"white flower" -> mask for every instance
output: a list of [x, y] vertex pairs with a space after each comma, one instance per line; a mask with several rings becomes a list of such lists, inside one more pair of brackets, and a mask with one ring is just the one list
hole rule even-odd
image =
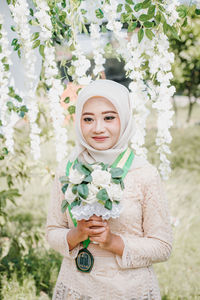
[[102, 170], [94, 170], [91, 174], [93, 181], [93, 182], [96, 186], [100, 186], [107, 185], [110, 183], [111, 179], [111, 174], [109, 172]]
[[72, 192], [72, 189], [73, 185], [69, 185], [65, 193], [65, 198], [70, 205], [75, 199], [77, 195]]
[[96, 199], [96, 194], [97, 194], [99, 190], [94, 184], [90, 183], [88, 185], [89, 193], [87, 199], [83, 199], [83, 201], [89, 204], [91, 204], [98, 201], [97, 197]]
[[107, 189], [108, 194], [111, 201], [121, 201], [123, 193], [123, 189], [122, 191], [120, 184], [111, 184]]
[[83, 180], [85, 176], [85, 175], [80, 173], [77, 169], [71, 169], [69, 175], [69, 181], [74, 184], [80, 184]]

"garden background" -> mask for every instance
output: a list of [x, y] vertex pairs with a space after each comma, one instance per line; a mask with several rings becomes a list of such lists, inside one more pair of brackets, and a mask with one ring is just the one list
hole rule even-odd
[[[36, 122], [41, 129], [40, 137], [41, 141], [41, 156], [40, 160], [34, 160], [30, 152], [29, 123], [25, 113], [16, 124], [14, 130], [15, 151], [14, 155], [5, 148], [5, 137], [1, 134], [0, 191], [1, 208], [0, 213], [1, 244], [0, 255], [0, 297], [4, 300], [40, 300], [51, 299], [53, 289], [58, 273], [61, 261], [60, 255], [48, 247], [45, 237], [45, 223], [51, 187], [57, 165], [55, 143], [54, 144], [52, 118], [47, 103], [48, 101], [44, 89], [44, 82], [41, 81], [38, 88], [37, 98], [39, 110]], [[195, 6], [187, 7], [187, 25], [181, 28], [178, 39], [170, 35], [170, 46], [175, 55], [175, 61], [172, 67], [174, 77], [172, 81], [176, 88], [176, 93], [171, 100], [175, 113], [173, 117], [171, 153], [170, 157], [172, 172], [169, 179], [165, 183], [172, 218], [171, 218], [174, 240], [172, 256], [167, 262], [155, 265], [161, 289], [162, 296], [164, 300], [193, 299], [200, 299], [199, 267], [200, 263], [199, 245], [200, 241], [200, 224], [199, 220], [200, 208], [200, 157], [199, 153], [200, 143], [200, 18]], [[155, 140], [157, 128], [157, 114], [148, 103], [147, 105], [150, 111], [147, 121], [147, 133], [145, 145], [148, 150], [148, 158], [150, 162], [157, 166], [159, 165], [159, 156], [156, 150]], [[124, 63], [115, 56], [108, 45], [108, 54], [104, 76], [109, 79], [115, 80], [128, 86], [129, 82], [123, 70]], [[69, 150], [74, 146], [73, 127], [74, 102], [67, 97], [76, 98], [77, 88], [68, 84], [68, 89], [65, 93], [62, 104], [67, 112], [65, 122], [69, 137], [68, 144]], [[56, 48], [58, 66], [63, 77], [68, 66], [66, 62], [70, 58], [70, 53], [66, 46], [58, 44]], [[64, 56], [66, 65], [60, 64], [60, 58]], [[69, 75], [62, 81], [66, 83], [71, 79]], [[93, 64], [92, 58], [88, 57]]]

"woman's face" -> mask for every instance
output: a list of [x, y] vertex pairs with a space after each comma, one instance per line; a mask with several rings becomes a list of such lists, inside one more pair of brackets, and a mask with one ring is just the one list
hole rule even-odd
[[81, 128], [83, 136], [86, 142], [92, 147], [97, 150], [106, 150], [111, 148], [117, 143], [120, 133], [120, 121], [118, 113], [116, 109], [111, 102], [107, 99], [103, 97], [98, 96], [91, 98], [87, 100], [83, 107], [81, 119]]

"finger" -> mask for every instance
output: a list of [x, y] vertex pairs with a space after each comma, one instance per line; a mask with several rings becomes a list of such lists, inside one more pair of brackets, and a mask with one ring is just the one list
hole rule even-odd
[[105, 227], [101, 227], [97, 229], [89, 229], [88, 231], [88, 235], [91, 236], [95, 236], [104, 232], [105, 231]]
[[86, 226], [89, 227], [94, 227], [94, 226], [98, 227], [99, 226], [104, 227], [108, 224], [106, 222], [100, 221], [91, 221], [87, 222]]

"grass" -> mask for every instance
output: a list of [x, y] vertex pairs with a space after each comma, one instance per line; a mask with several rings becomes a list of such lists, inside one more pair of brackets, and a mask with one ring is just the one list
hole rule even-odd
[[[174, 240], [172, 256], [167, 262], [155, 265], [155, 269], [159, 280], [163, 300], [167, 300], [200, 299], [199, 269], [200, 263], [200, 255], [199, 251], [200, 239], [200, 224], [199, 220], [200, 210], [200, 203], [199, 199], [200, 191], [200, 157], [199, 153], [200, 143], [200, 126], [196, 125], [200, 119], [200, 106], [195, 106], [191, 123], [185, 125], [186, 114], [187, 114], [186, 108], [182, 107], [178, 109], [178, 127], [172, 129], [173, 141], [171, 146], [172, 152], [171, 158], [172, 164], [172, 173], [170, 179], [165, 183], [171, 214], [173, 218], [173, 230]], [[15, 270], [8, 278], [4, 276], [2, 280], [3, 286], [3, 300], [30, 300], [46, 300], [50, 298], [56, 280], [61, 259], [59, 255], [54, 252], [49, 250], [47, 244], [45, 244], [45, 250], [40, 244], [35, 246], [34, 250], [26, 256], [26, 264], [24, 264], [20, 280]], [[35, 230], [39, 230], [43, 236], [46, 219], [46, 215], [50, 193], [50, 186], [49, 177], [45, 180], [44, 176], [39, 176], [40, 172], [33, 173], [31, 184], [27, 185], [22, 197], [17, 201], [18, 205], [13, 214], [13, 223], [14, 231], [19, 235], [24, 229], [31, 232]], [[155, 138], [156, 133], [155, 126], [155, 113], [152, 113], [149, 119], [148, 126], [148, 132], [146, 141], [149, 152], [149, 159], [153, 164], [158, 164], [158, 157], [156, 153]], [[45, 144], [42, 149], [44, 160], [47, 167], [54, 171], [56, 166], [54, 158], [55, 156], [55, 149], [49, 144]]]

